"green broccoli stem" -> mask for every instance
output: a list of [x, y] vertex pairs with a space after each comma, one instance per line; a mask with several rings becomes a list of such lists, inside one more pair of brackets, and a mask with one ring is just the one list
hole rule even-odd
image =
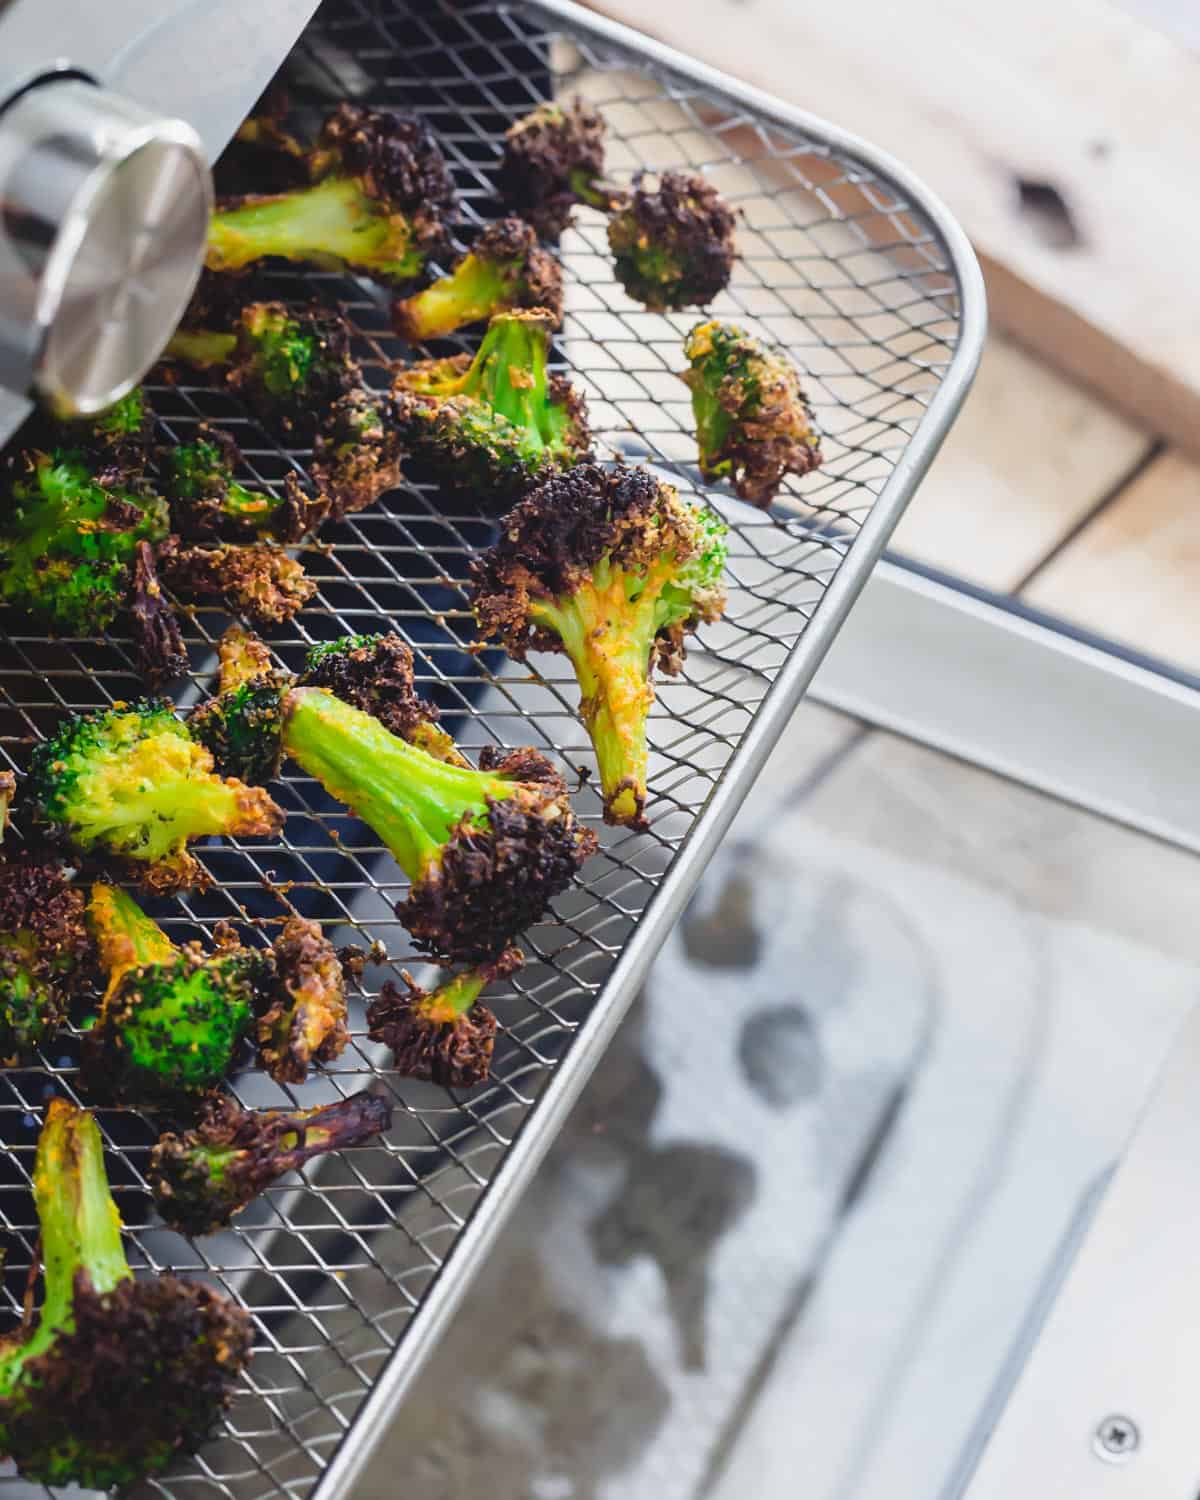
[[201, 329], [178, 329], [168, 342], [164, 351], [166, 357], [179, 360], [199, 369], [205, 369], [228, 364], [232, 361], [237, 345], [237, 334]]
[[547, 362], [550, 341], [548, 317], [537, 310], [494, 315], [470, 367], [455, 378], [432, 382], [425, 388], [429, 394], [444, 398], [463, 396], [480, 402], [512, 423], [521, 433], [526, 456], [535, 457], [564, 439], [570, 420], [566, 407], [553, 405], [549, 400]]
[[734, 415], [723, 406], [705, 379], [701, 377], [692, 387], [692, 403], [702, 470], [710, 477], [726, 477], [730, 467], [728, 461], [714, 463], [714, 458], [722, 452], [733, 424]]
[[595, 177], [582, 168], [571, 169], [568, 179], [571, 191], [578, 200], [607, 214], [615, 213], [628, 202], [628, 193]]
[[37, 1148], [33, 1180], [35, 1204], [40, 1224], [45, 1290], [37, 1327], [29, 1337], [0, 1348], [0, 1393], [9, 1391], [26, 1361], [43, 1353], [60, 1333], [73, 1328], [75, 1277], [84, 1271], [98, 1295], [108, 1293], [131, 1274], [121, 1241], [121, 1222], [107, 1183], [100, 1132], [91, 1114], [58, 1097], [50, 1102]]
[[236, 206], [215, 213], [210, 222], [206, 263], [210, 269], [225, 271], [237, 270], [266, 257], [277, 257], [292, 261], [338, 263], [371, 270], [399, 280], [420, 274], [426, 256], [412, 245], [411, 229], [400, 215], [389, 213], [385, 204], [367, 195], [354, 178], [331, 176], [311, 187], [287, 193], [251, 198]]
[[581, 693], [581, 713], [594, 746], [607, 813], [616, 822], [637, 823], [645, 801], [648, 763], [647, 722], [654, 695], [649, 680], [651, 654], [655, 636], [662, 623], [662, 582], [669, 578], [673, 561], [665, 559], [655, 564], [650, 574], [629, 574], [604, 559], [594, 568], [591, 584], [552, 601], [538, 601], [530, 607], [533, 622], [558, 637], [573, 666]]
[[442, 278], [398, 305], [404, 336], [414, 341], [424, 341], [449, 334], [456, 330], [489, 317], [507, 298], [512, 265], [468, 254], [447, 277]]
[[376, 718], [343, 702], [323, 688], [296, 688], [288, 694], [284, 707], [282, 747], [300, 766], [379, 835], [410, 880], [419, 880], [435, 868], [454, 827], [468, 814], [486, 826], [488, 797], [498, 801], [513, 794], [513, 784], [501, 777], [441, 761], [390, 733]]
[[98, 881], [93, 886], [88, 907], [88, 920], [96, 945], [99, 965], [109, 975], [104, 995], [105, 1002], [115, 993], [127, 973], [136, 967], [169, 962], [178, 950], [163, 931], [123, 889]]

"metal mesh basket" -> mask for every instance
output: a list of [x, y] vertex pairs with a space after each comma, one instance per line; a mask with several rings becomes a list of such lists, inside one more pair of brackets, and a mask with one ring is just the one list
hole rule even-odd
[[[763, 515], [718, 492], [712, 497], [731, 524], [729, 617], [700, 637], [679, 680], [662, 682], [652, 725], [650, 832], [603, 831], [603, 847], [550, 921], [528, 934], [526, 967], [488, 999], [502, 1022], [491, 1083], [463, 1096], [390, 1076], [386, 1056], [365, 1040], [362, 1008], [392, 968], [368, 968], [354, 1014], [355, 1040], [333, 1069], [286, 1096], [306, 1105], [370, 1086], [394, 1099], [396, 1124], [386, 1143], [352, 1152], [254, 1204], [234, 1231], [192, 1244], [154, 1225], [142, 1177], [154, 1124], [133, 1111], [100, 1111], [118, 1201], [141, 1263], [207, 1277], [242, 1299], [258, 1319], [258, 1356], [221, 1437], [146, 1493], [247, 1496], [346, 1494], [378, 1429], [619, 1020], [649, 962], [801, 693], [956, 411], [977, 361], [984, 315], [977, 269], [956, 225], [897, 167], [863, 145], [565, 6], [328, 0], [291, 63], [315, 106], [349, 95], [423, 111], [441, 135], [473, 222], [495, 213], [489, 177], [504, 126], [549, 92], [587, 95], [608, 118], [614, 172], [682, 167], [706, 172], [744, 214], [735, 284], [713, 308], [790, 347], [803, 369], [825, 438], [826, 462]], [[295, 668], [311, 642], [396, 625], [417, 647], [420, 683], [465, 749], [539, 742], [569, 767], [591, 762], [562, 657], [517, 670], [498, 654], [467, 655], [472, 630], [461, 585], [466, 560], [494, 531], [487, 519], [409, 485], [303, 552], [320, 596], [271, 642], [282, 664]], [[279, 844], [215, 845], [202, 853], [215, 879], [212, 891], [154, 911], [177, 939], [208, 934], [219, 917], [276, 923], [293, 910], [320, 920], [335, 941], [381, 942], [403, 963], [408, 943], [391, 911], [404, 883], [375, 838], [304, 777], [286, 774], [276, 792], [289, 817]], [[586, 392], [601, 454], [654, 463], [686, 491], [698, 490], [688, 393], [677, 377], [688, 316], [654, 316], [629, 301], [612, 279], [601, 217], [584, 209], [561, 247], [569, 294], [557, 359]], [[46, 642], [9, 621], [0, 668], [0, 743], [16, 767], [63, 713], [138, 695], [130, 643]], [[50, 1092], [74, 1093], [74, 1038], [0, 1084], [0, 1118], [9, 1150], [1, 1183], [9, 1307], [16, 1316], [36, 1238], [28, 1180], [41, 1105]], [[234, 432], [256, 480], [274, 486], [308, 455], [279, 448], [228, 394], [186, 383], [152, 388], [166, 436], [182, 438], [203, 418]], [[389, 338], [385, 299], [355, 280], [299, 273], [278, 276], [279, 295], [336, 299], [359, 333], [357, 354], [382, 383], [387, 361], [406, 353]], [[225, 617], [200, 609], [187, 629], [194, 676], [183, 700], [205, 690]], [[286, 1094], [257, 1073], [233, 1082], [244, 1103], [283, 1103]], [[582, 814], [599, 827], [599, 802], [589, 790], [578, 798]]]

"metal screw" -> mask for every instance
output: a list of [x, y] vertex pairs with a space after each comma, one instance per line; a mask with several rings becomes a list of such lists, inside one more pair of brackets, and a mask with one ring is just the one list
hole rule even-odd
[[1137, 1425], [1130, 1418], [1120, 1415], [1109, 1415], [1098, 1425], [1093, 1438], [1093, 1449], [1099, 1457], [1108, 1463], [1123, 1463], [1132, 1458], [1140, 1445], [1141, 1437]]

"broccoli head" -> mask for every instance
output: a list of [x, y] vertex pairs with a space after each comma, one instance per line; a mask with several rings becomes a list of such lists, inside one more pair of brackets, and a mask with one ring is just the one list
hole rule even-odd
[[23, 610], [49, 629], [89, 637], [105, 631], [130, 601], [139, 542], [160, 543], [170, 532], [167, 505], [135, 476], [126, 483], [99, 482], [94, 468], [79, 450], [57, 450], [51, 453], [28, 451], [20, 455], [9, 506], [0, 524], [0, 600]]
[[503, 201], [530, 223], [543, 239], [555, 244], [570, 222], [573, 208], [581, 201], [607, 210], [612, 193], [602, 184], [605, 162], [605, 125], [601, 116], [577, 99], [571, 107], [545, 102], [513, 124], [506, 133], [504, 149], [496, 180]]
[[364, 1144], [391, 1128], [391, 1108], [385, 1099], [365, 1092], [310, 1110], [246, 1110], [225, 1095], [211, 1100], [197, 1125], [185, 1133], [164, 1135], [151, 1153], [148, 1178], [160, 1215], [171, 1228], [191, 1236], [209, 1234], [227, 1226], [235, 1215], [274, 1182], [316, 1156]]
[[576, 823], [563, 780], [545, 758], [533, 749], [483, 754], [479, 770], [442, 761], [388, 732], [378, 720], [318, 687], [299, 687], [286, 696], [282, 745], [286, 753], [379, 835], [410, 880], [410, 891], [396, 913], [422, 951], [450, 962], [493, 962], [523, 929], [541, 919], [554, 896], [563, 890], [595, 846], [594, 835]]
[[471, 566], [471, 593], [481, 634], [498, 637], [517, 661], [531, 650], [561, 651], [570, 659], [580, 687], [582, 715], [596, 754], [608, 822], [644, 827], [647, 762], [647, 717], [655, 696], [650, 679], [654, 666], [673, 674], [682, 666], [685, 633], [721, 615], [725, 600], [722, 576], [726, 556], [725, 525], [707, 507], [687, 501], [645, 469], [583, 465], [542, 485], [509, 512], [497, 543]]
[[66, 1015], [70, 999], [89, 979], [93, 952], [85, 917], [85, 899], [79, 888], [69, 883], [58, 860], [26, 856], [0, 861], [0, 1066], [11, 1067], [28, 1060], [37, 1048], [53, 1039]]
[[235, 473], [242, 460], [236, 441], [228, 432], [201, 423], [190, 441], [161, 451], [160, 468], [176, 531], [191, 540], [239, 539], [269, 533], [284, 542], [297, 542], [317, 529], [328, 513], [328, 501], [321, 495], [307, 496], [295, 472], [286, 475], [282, 494], [251, 489], [237, 481]]
[[448, 335], [468, 325], [491, 318], [496, 313], [524, 308], [543, 308], [552, 316], [555, 328], [561, 324], [563, 300], [561, 269], [554, 257], [538, 246], [534, 228], [517, 217], [509, 217], [486, 226], [476, 238], [469, 253], [459, 260], [450, 274], [409, 297], [392, 304], [392, 320], [396, 333], [414, 343]]
[[213, 600], [261, 625], [289, 621], [316, 594], [316, 585], [307, 575], [302, 564], [274, 542], [259, 542], [244, 544], [219, 543], [184, 547], [173, 545], [159, 551], [159, 568], [168, 586], [182, 598], [194, 602]]
[[515, 970], [523, 961], [519, 949], [509, 949], [495, 962], [464, 970], [429, 992], [416, 984], [407, 970], [400, 973], [406, 989], [403, 993], [389, 980], [367, 1010], [369, 1039], [382, 1043], [392, 1051], [394, 1068], [402, 1075], [430, 1081], [445, 1087], [471, 1087], [486, 1080], [495, 1046], [496, 1018], [488, 1008], [476, 1002], [488, 983]]
[[313, 437], [313, 455], [310, 467], [313, 479], [324, 495], [328, 518], [338, 522], [346, 515], [360, 511], [401, 482], [401, 449], [400, 435], [390, 397], [360, 386], [345, 393], [324, 412], [320, 428]]
[[301, 1083], [307, 1076], [310, 1064], [332, 1062], [345, 1049], [348, 1039], [345, 981], [338, 955], [317, 923], [298, 917], [291, 917], [272, 946], [272, 973], [269, 1003], [258, 1011], [257, 1032], [259, 1063], [277, 1083]]
[[669, 172], [659, 177], [657, 187], [647, 186], [644, 176], [636, 182], [633, 192], [609, 221], [608, 236], [616, 277], [630, 297], [654, 311], [674, 310], [690, 305], [706, 305], [728, 285], [736, 255], [734, 214], [713, 186], [697, 175]]
[[44, 418], [47, 440], [42, 446], [59, 448], [83, 457], [100, 483], [119, 483], [143, 472], [149, 448], [154, 415], [144, 390], [137, 385], [111, 406], [93, 416], [74, 418]]
[[580, 461], [591, 446], [584, 401], [565, 378], [547, 373], [552, 318], [544, 311], [536, 309], [495, 315], [476, 355], [420, 362], [398, 372], [393, 387], [399, 431], [415, 457], [446, 486], [474, 495], [484, 506], [502, 507], [543, 477]]
[[742, 329], [732, 324], [710, 321], [694, 326], [684, 344], [690, 368], [682, 377], [691, 389], [702, 475], [709, 481], [729, 479], [739, 497], [765, 509], [770, 505], [787, 473], [806, 474], [821, 464], [820, 438], [796, 368], [783, 352], [766, 348]]
[[106, 1179], [100, 1133], [91, 1115], [62, 1099], [51, 1100], [38, 1144], [33, 1181], [44, 1270], [44, 1296], [41, 1309], [0, 1342], [0, 1445], [24, 1478], [54, 1487], [77, 1483], [93, 1491], [125, 1486], [165, 1469], [176, 1456], [192, 1453], [209, 1437], [251, 1355], [254, 1328], [248, 1315], [228, 1298], [207, 1287], [164, 1275], [135, 1280], [122, 1247], [120, 1219]]
[[427, 126], [416, 117], [344, 103], [328, 118], [309, 157], [310, 185], [279, 193], [250, 195], [222, 202], [211, 219], [206, 264], [211, 270], [234, 271], [268, 257], [353, 271], [388, 283], [403, 283], [422, 275], [429, 258], [445, 248], [445, 221], [454, 204], [454, 188], [443, 156]]
[[144, 702], [68, 717], [50, 739], [35, 748], [28, 788], [38, 818], [45, 828], [85, 855], [107, 855], [127, 862], [147, 887], [164, 893], [203, 883], [204, 872], [186, 847], [191, 840], [209, 835], [268, 836], [280, 831], [283, 813], [264, 791], [214, 774], [212, 756], [166, 703]]

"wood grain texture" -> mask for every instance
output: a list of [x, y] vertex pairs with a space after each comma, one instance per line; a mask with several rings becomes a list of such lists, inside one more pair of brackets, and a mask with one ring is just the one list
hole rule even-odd
[[651, 11], [631, 0], [597, 0], [597, 9], [872, 140], [913, 167], [962, 220], [984, 261], [996, 323], [1067, 373], [1097, 389], [1142, 425], [1200, 455], [1200, 205], [1194, 143], [1200, 138], [1200, 61], [1169, 37], [1101, 0], [1012, 0], [1004, 6], [952, 5], [930, 0], [889, 7], [880, 0], [848, 0], [832, 15], [791, 0], [713, 0], [700, 12], [685, 0], [665, 0]]
[[1147, 654], [1173, 662], [1193, 672], [1200, 671], [1200, 604], [1196, 584], [1200, 569], [1200, 466], [1177, 452], [1168, 452], [1159, 459], [1044, 569], [1023, 595], [1030, 603]]
[[892, 550], [997, 591], [1011, 590], [1148, 451], [1149, 440], [1086, 392], [1069, 383], [1008, 340], [995, 336], [989, 343], [976, 382], [962, 412], [893, 538]]

